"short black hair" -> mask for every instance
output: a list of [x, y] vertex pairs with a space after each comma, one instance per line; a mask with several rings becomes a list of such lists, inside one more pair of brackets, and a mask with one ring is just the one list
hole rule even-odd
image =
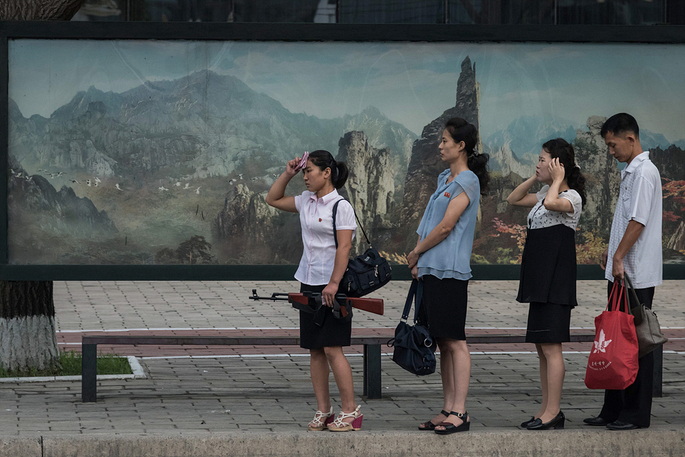
[[639, 139], [639, 127], [635, 118], [629, 114], [625, 113], [619, 113], [608, 118], [602, 126], [600, 133], [603, 139], [609, 131], [614, 135], [626, 132], [633, 132]]

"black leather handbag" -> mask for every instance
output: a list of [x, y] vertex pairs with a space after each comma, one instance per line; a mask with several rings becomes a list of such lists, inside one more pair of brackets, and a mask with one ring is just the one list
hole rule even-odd
[[[418, 375], [426, 375], [434, 373], [436, 368], [436, 361], [433, 340], [425, 327], [417, 323], [419, 309], [421, 305], [423, 284], [417, 280], [413, 280], [406, 301], [401, 320], [395, 331], [395, 337], [388, 342], [388, 347], [394, 347], [392, 360], [405, 370]], [[409, 325], [407, 321], [411, 307], [415, 300], [415, 306], [414, 325]]]
[[[355, 217], [369, 247], [364, 253], [349, 260], [347, 268], [340, 283], [338, 292], [344, 294], [349, 297], [361, 297], [380, 288], [386, 284], [391, 280], [391, 268], [389, 264], [371, 244], [355, 212]], [[336, 226], [336, 217], [338, 204], [345, 199], [340, 199], [335, 203], [332, 212], [334, 234], [336, 250], [338, 246]]]

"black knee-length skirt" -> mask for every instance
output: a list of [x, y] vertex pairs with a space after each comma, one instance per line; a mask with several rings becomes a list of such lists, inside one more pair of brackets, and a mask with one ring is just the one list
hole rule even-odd
[[535, 302], [542, 303], [552, 303], [562, 305], [576, 306], [576, 282], [577, 272], [575, 246], [575, 230], [561, 224], [553, 226], [537, 229], [528, 230], [521, 264], [519, 289], [516, 301], [527, 303]]
[[530, 302], [526, 338], [526, 342], [537, 343], [557, 343], [570, 341], [570, 318], [572, 308], [577, 305], [576, 294], [576, 274], [575, 233], [573, 229], [563, 225], [556, 225], [551, 227], [529, 230], [522, 258], [520, 281], [517, 302]]
[[543, 303], [531, 302], [529, 309], [526, 337], [525, 341], [529, 343], [561, 343], [570, 341], [570, 320], [572, 307], [567, 305], [561, 305], [550, 303]]
[[468, 295], [467, 293], [468, 281], [451, 278], [440, 279], [432, 275], [424, 275], [421, 279], [423, 283], [423, 297], [422, 304], [419, 310], [419, 321], [426, 327], [433, 338], [445, 338], [457, 340], [465, 340], [465, 325]]
[[[346, 322], [342, 322], [334, 317], [331, 308], [326, 308], [325, 315], [322, 327], [314, 323], [314, 315], [300, 310], [300, 347], [307, 349], [319, 349], [325, 347], [346, 346], [350, 346], [351, 338], [351, 320]], [[314, 286], [301, 284], [300, 292], [322, 292], [326, 285]]]

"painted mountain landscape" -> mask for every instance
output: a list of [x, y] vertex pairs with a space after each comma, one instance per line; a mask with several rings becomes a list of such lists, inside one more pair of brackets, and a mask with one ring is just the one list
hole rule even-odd
[[[350, 167], [350, 178], [342, 193], [350, 199], [375, 246], [398, 264], [417, 241], [415, 231], [443, 166], [436, 147], [446, 120], [457, 115], [480, 127], [480, 151], [490, 155], [491, 189], [483, 198], [472, 263], [489, 264], [518, 264], [525, 239], [525, 210], [508, 207], [505, 198], [513, 188], [533, 173], [542, 142], [559, 136], [573, 143], [581, 169], [588, 179], [588, 199], [576, 238], [579, 263], [596, 264], [607, 243], [620, 177], [616, 161], [609, 154], [598, 131], [607, 115], [628, 109], [610, 99], [597, 101], [592, 92], [575, 96], [565, 80], [541, 95], [520, 83], [514, 90], [496, 79], [513, 58], [511, 49], [484, 50], [475, 46], [454, 52], [441, 45], [425, 44], [435, 62], [425, 56], [427, 48], [380, 50], [363, 43], [340, 45], [322, 43], [301, 52], [294, 44], [272, 44], [258, 49], [216, 44], [203, 49], [210, 57], [196, 64], [196, 52], [180, 52], [177, 44], [123, 43], [109, 60], [100, 43], [44, 42], [24, 39], [10, 46], [8, 193], [10, 264], [298, 264], [302, 248], [297, 215], [279, 212], [267, 206], [263, 197], [288, 160], [307, 150], [326, 149]], [[663, 231], [664, 262], [685, 264], [685, 143], [681, 120], [683, 103], [674, 103], [661, 131], [654, 105], [634, 114], [642, 123], [641, 142], [661, 172], [664, 198]], [[127, 86], [117, 87], [117, 70], [134, 74]], [[569, 97], [566, 109], [549, 110], [554, 97]], [[291, 196], [305, 190], [302, 181], [294, 178], [287, 191]], [[55, 59], [47, 77], [36, 61], [47, 58]], [[58, 61], [67, 61], [71, 52], [80, 56], [61, 69]], [[404, 68], [398, 68], [397, 52], [404, 52]], [[683, 87], [683, 65], [675, 70]], [[586, 104], [572, 105], [579, 96], [586, 96]], [[597, 57], [592, 53], [576, 57], [591, 61]], [[531, 74], [517, 75], [532, 85]], [[541, 66], [550, 58], [544, 54], [538, 61]], [[365, 248], [358, 236], [355, 249]], [[541, 50], [527, 49], [533, 57]], [[407, 65], [406, 56], [418, 61]]]

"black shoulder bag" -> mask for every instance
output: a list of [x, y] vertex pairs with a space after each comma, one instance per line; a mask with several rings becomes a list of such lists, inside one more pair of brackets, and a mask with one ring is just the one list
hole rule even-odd
[[[349, 297], [360, 297], [365, 295], [378, 289], [389, 282], [391, 278], [391, 268], [388, 262], [378, 252], [371, 244], [355, 211], [355, 217], [369, 247], [363, 254], [349, 260], [346, 270], [340, 283], [338, 292], [344, 294]], [[338, 204], [345, 199], [340, 199], [335, 204], [332, 211], [333, 227], [336, 250], [338, 246], [336, 224], [336, 216]]]
[[[392, 360], [404, 369], [417, 375], [426, 375], [434, 373], [436, 368], [436, 361], [433, 340], [425, 327], [417, 323], [419, 310], [421, 305], [423, 284], [419, 281], [413, 279], [405, 304], [400, 322], [395, 331], [395, 337], [388, 342], [388, 346], [394, 347]], [[411, 307], [415, 300], [415, 307], [414, 325], [409, 325], [407, 321]]]

